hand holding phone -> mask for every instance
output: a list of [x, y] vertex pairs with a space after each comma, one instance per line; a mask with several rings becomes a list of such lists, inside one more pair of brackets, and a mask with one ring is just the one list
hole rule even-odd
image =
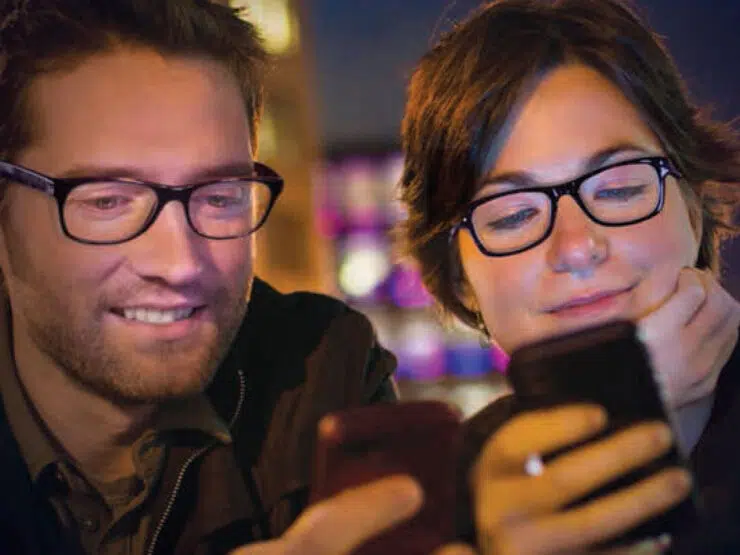
[[[669, 429], [662, 423], [639, 424], [566, 453], [549, 461], [540, 475], [526, 473], [526, 462], [535, 454], [553, 453], [588, 441], [602, 432], [607, 422], [605, 411], [595, 405], [570, 404], [566, 406], [524, 412], [509, 419], [488, 439], [470, 474], [478, 548], [481, 555], [495, 555], [501, 553], [517, 553], [521, 555], [559, 555], [565, 553], [594, 553], [594, 548], [653, 516], [662, 513], [685, 497], [688, 487], [681, 471], [667, 470], [626, 490], [574, 507], [569, 505], [608, 482], [664, 454], [671, 445]], [[659, 542], [654, 542], [652, 547], [659, 547]], [[661, 552], [649, 549], [641, 552]]]
[[321, 422], [317, 450], [314, 486], [311, 496], [312, 504], [334, 496], [339, 493], [389, 476], [404, 475], [413, 477], [422, 487], [424, 498], [422, 509], [412, 519], [368, 541], [354, 553], [365, 555], [428, 555], [437, 549], [455, 540], [456, 474], [458, 469], [460, 440], [460, 415], [444, 403], [432, 401], [418, 401], [394, 404], [382, 404], [348, 410], [328, 416]]
[[[658, 378], [653, 371], [647, 351], [638, 339], [634, 323], [619, 321], [559, 337], [551, 338], [521, 348], [513, 353], [508, 372], [509, 379], [514, 390], [518, 408], [525, 412], [568, 405], [588, 403], [602, 406], [607, 412], [607, 427], [594, 438], [550, 453], [545, 459], [553, 459], [583, 445], [644, 423], [660, 421], [673, 428], [674, 437], [678, 435], [671, 410], [666, 405]], [[675, 535], [695, 527], [699, 521], [698, 497], [695, 491], [690, 496], [667, 512], [621, 534], [605, 545], [628, 545], [644, 539]], [[675, 467], [687, 469], [686, 460], [674, 441], [673, 446], [662, 456], [571, 502], [565, 509], [581, 506], [615, 492], [622, 491], [663, 470]]]

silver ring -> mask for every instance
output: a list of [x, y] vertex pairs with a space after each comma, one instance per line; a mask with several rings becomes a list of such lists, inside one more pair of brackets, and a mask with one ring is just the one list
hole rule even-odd
[[545, 466], [543, 461], [540, 455], [536, 454], [530, 454], [525, 461], [524, 470], [527, 475], [532, 477], [541, 476], [544, 472]]

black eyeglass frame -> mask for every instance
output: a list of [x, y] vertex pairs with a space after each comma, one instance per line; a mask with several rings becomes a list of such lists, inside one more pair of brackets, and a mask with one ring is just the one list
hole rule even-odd
[[[559, 198], [566, 195], [572, 196], [580, 208], [591, 220], [600, 225], [610, 227], [620, 227], [637, 224], [652, 218], [662, 211], [665, 200], [665, 180], [670, 175], [681, 180], [681, 175], [669, 159], [662, 156], [652, 156], [627, 160], [604, 166], [565, 183], [552, 186], [543, 186], [520, 188], [510, 191], [485, 196], [470, 203], [465, 214], [461, 220], [450, 229], [449, 238], [450, 243], [459, 231], [464, 228], [468, 230], [481, 253], [490, 257], [504, 257], [520, 253], [535, 247], [545, 241], [553, 231]], [[536, 192], [543, 193], [549, 198], [551, 206], [550, 219], [546, 230], [540, 239], [519, 249], [503, 253], [489, 251], [483, 244], [475, 231], [472, 221], [473, 212], [478, 207], [494, 199], [525, 192]], [[636, 219], [623, 222], [608, 222], [600, 219], [590, 212], [580, 195], [580, 188], [583, 183], [594, 176], [612, 168], [636, 164], [648, 164], [655, 169], [659, 179], [659, 189], [658, 198], [655, 208], [648, 214]]]
[[[65, 235], [69, 238], [80, 243], [96, 245], [114, 245], [130, 241], [146, 232], [156, 220], [164, 206], [171, 201], [179, 201], [183, 205], [189, 226], [199, 236], [213, 240], [226, 240], [247, 236], [255, 232], [264, 224], [284, 186], [284, 180], [279, 174], [264, 164], [257, 162], [253, 163], [255, 175], [234, 177], [213, 180], [182, 186], [174, 187], [152, 182], [117, 178], [95, 177], [53, 178], [22, 166], [4, 161], [0, 161], [0, 177], [31, 188], [53, 197], [57, 202], [60, 224]], [[157, 203], [138, 232], [126, 238], [114, 241], [96, 241], [79, 238], [69, 232], [64, 217], [64, 203], [72, 191], [79, 186], [102, 181], [142, 186], [153, 190], [157, 198]], [[194, 192], [209, 185], [241, 181], [254, 181], [267, 185], [271, 195], [266, 211], [255, 227], [248, 232], [232, 236], [214, 237], [200, 232], [193, 223], [190, 215], [189, 202]]]

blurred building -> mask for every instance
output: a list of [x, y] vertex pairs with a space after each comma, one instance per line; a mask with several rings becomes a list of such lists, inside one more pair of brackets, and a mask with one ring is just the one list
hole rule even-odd
[[330, 248], [317, 230], [312, 183], [319, 152], [312, 65], [309, 55], [313, 51], [307, 29], [302, 24], [307, 2], [290, 0], [216, 0], [223, 4], [241, 9], [245, 18], [257, 25], [274, 62], [267, 81], [267, 102], [258, 142], [258, 159], [273, 168], [284, 177], [286, 186], [266, 225], [258, 234], [257, 274], [282, 291], [303, 290], [326, 291], [330, 286], [331, 277], [326, 258]]
[[504, 366], [499, 354], [480, 344], [478, 336], [462, 327], [443, 327], [415, 269], [395, 260], [390, 231], [402, 215], [394, 194], [403, 163], [394, 144], [364, 144], [361, 137], [350, 145], [333, 145], [331, 153], [321, 149], [319, 137], [312, 40], [305, 21], [311, 3], [303, 0], [223, 0], [224, 4], [243, 9], [244, 16], [257, 25], [274, 60], [274, 70], [269, 74], [266, 109], [259, 137], [258, 159], [285, 176], [286, 187], [265, 228], [258, 233], [258, 274], [283, 292], [306, 289], [339, 296], [371, 318], [382, 344], [397, 354], [399, 384], [405, 398], [434, 398], [447, 400], [469, 415], [503, 392], [503, 377], [492, 370]]

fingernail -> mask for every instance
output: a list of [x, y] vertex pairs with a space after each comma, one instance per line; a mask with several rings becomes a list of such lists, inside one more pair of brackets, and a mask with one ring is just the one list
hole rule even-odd
[[656, 539], [658, 546], [662, 552], [666, 550], [671, 547], [672, 543], [672, 536], [666, 532]]
[[644, 540], [636, 544], [629, 549], [629, 555], [639, 555], [660, 554], [663, 550], [656, 539], [647, 539], [649, 540]]
[[319, 434], [322, 438], [329, 439], [333, 439], [339, 436], [340, 427], [339, 420], [334, 416], [330, 415], [322, 418], [319, 423]]
[[673, 435], [671, 429], [666, 425], [662, 424], [657, 427], [654, 433], [654, 439], [657, 444], [662, 447], [665, 447], [673, 443]]
[[691, 488], [692, 477], [686, 470], [680, 469], [676, 469], [669, 474], [666, 478], [665, 486], [667, 491], [666, 492], [671, 499], [682, 499]]
[[395, 480], [393, 485], [394, 493], [394, 497], [402, 504], [404, 508], [411, 509], [418, 507], [422, 503], [424, 494], [422, 489], [418, 482], [412, 478], [407, 476], [403, 476]]
[[684, 493], [690, 489], [692, 483], [692, 479], [690, 474], [685, 470], [681, 470], [672, 474], [670, 481], [670, 487], [679, 493]]
[[594, 407], [588, 409], [588, 424], [595, 428], [599, 428], [603, 427], [607, 423], [608, 415], [605, 409], [601, 407]]

